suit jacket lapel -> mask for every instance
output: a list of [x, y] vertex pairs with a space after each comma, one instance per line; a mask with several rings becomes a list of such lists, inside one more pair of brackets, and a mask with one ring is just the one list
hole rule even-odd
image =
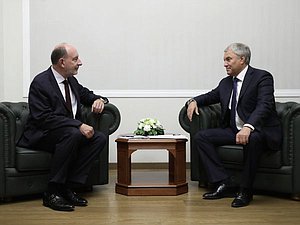
[[[222, 96], [224, 93], [224, 97], [225, 103], [224, 105], [227, 105], [228, 107], [231, 96], [233, 86], [232, 77], [228, 76], [228, 79], [226, 83], [225, 82], [226, 87], [223, 89], [226, 90], [223, 94], [222, 92]], [[228, 91], [229, 90], [231, 91]]]
[[[62, 104], [62, 106], [63, 104], [68, 112], [69, 110], [67, 106], [66, 102], [62, 93], [55, 78], [53, 73], [50, 67], [49, 69], [50, 73], [49, 74], [49, 78], [53, 88], [54, 92], [56, 92], [57, 93]], [[73, 92], [73, 89], [72, 90]]]
[[77, 112], [79, 112], [81, 104], [80, 103], [80, 96], [77, 89], [76, 88], [76, 84], [74, 80], [75, 79], [71, 79], [74, 77], [70, 77], [68, 80], [73, 93], [74, 93], [77, 103]]
[[252, 75], [253, 71], [253, 68], [249, 66], [244, 78], [244, 79], [241, 89], [239, 97], [240, 100], [241, 98], [245, 93], [250, 84], [253, 77]]
[[233, 83], [232, 81], [232, 77], [229, 76], [225, 78], [225, 79], [221, 86], [219, 86], [219, 93], [222, 107], [221, 108], [221, 119], [222, 127], [224, 127], [228, 126], [229, 122], [229, 103], [231, 96]]
[[66, 108], [67, 108], [65, 100], [58, 85], [53, 73], [50, 67], [49, 69], [49, 78], [50, 82], [52, 85], [54, 92], [56, 92], [58, 95], [62, 104], [66, 106]]

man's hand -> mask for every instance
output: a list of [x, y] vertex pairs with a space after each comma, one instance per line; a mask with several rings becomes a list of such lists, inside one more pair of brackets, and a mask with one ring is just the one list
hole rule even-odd
[[250, 133], [251, 135], [251, 128], [247, 127], [243, 127], [236, 135], [236, 144], [240, 144], [244, 145], [248, 144]]
[[87, 139], [92, 138], [94, 134], [94, 130], [93, 127], [92, 127], [88, 125], [83, 123], [79, 128], [81, 132]]
[[194, 112], [198, 115], [199, 115], [197, 103], [196, 101], [191, 101], [188, 106], [187, 111], [187, 116], [190, 121], [192, 121], [192, 117]]
[[92, 112], [97, 113], [101, 113], [103, 111], [104, 107], [104, 101], [102, 99], [99, 99], [95, 100], [92, 106]]

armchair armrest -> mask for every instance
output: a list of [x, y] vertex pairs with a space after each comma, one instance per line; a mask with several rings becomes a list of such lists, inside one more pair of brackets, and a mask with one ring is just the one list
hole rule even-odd
[[200, 107], [198, 108], [199, 114], [199, 115], [194, 114], [192, 120], [192, 122], [189, 121], [187, 117], [187, 110], [185, 106], [180, 110], [179, 117], [179, 122], [181, 126], [184, 130], [192, 135], [199, 130], [204, 129], [210, 128], [219, 127], [219, 123], [221, 111], [220, 106], [219, 104], [215, 104], [213, 105]]
[[190, 133], [190, 127], [191, 123], [188, 118], [187, 115], [187, 110], [185, 106], [183, 107], [182, 107], [179, 113], [179, 122], [182, 128], [188, 133]]
[[120, 113], [117, 107], [111, 103], [107, 103], [109, 104], [105, 104], [105, 108], [101, 114], [96, 114], [92, 112], [91, 111], [91, 107], [82, 106], [82, 111], [83, 121], [90, 125], [94, 127], [94, 129], [102, 132], [107, 135], [109, 135], [115, 132], [118, 128], [120, 124], [121, 118]]

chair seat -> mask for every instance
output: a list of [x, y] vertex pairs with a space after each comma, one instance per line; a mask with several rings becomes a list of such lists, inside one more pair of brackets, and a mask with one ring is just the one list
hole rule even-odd
[[[220, 155], [221, 159], [224, 164], [230, 164], [243, 165], [243, 147], [239, 145], [225, 145], [217, 148], [218, 154]], [[275, 152], [266, 150], [262, 155], [260, 159], [260, 162], [259, 167], [262, 168], [269, 168], [276, 169], [281, 167], [282, 166], [281, 159], [281, 152], [279, 151]]]
[[44, 151], [33, 150], [25, 148], [20, 147], [16, 147], [16, 169], [21, 172], [26, 171], [34, 171], [49, 170], [51, 162], [52, 154]]

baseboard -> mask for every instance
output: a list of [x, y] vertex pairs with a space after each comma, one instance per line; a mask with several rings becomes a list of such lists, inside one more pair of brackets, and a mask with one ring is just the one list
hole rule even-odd
[[[132, 169], [168, 169], [169, 164], [167, 163], [132, 163], [131, 166]], [[109, 163], [109, 169], [112, 170], [116, 170], [117, 168], [117, 163]], [[190, 164], [188, 161], [186, 164], [186, 168], [189, 169], [190, 169]]]

